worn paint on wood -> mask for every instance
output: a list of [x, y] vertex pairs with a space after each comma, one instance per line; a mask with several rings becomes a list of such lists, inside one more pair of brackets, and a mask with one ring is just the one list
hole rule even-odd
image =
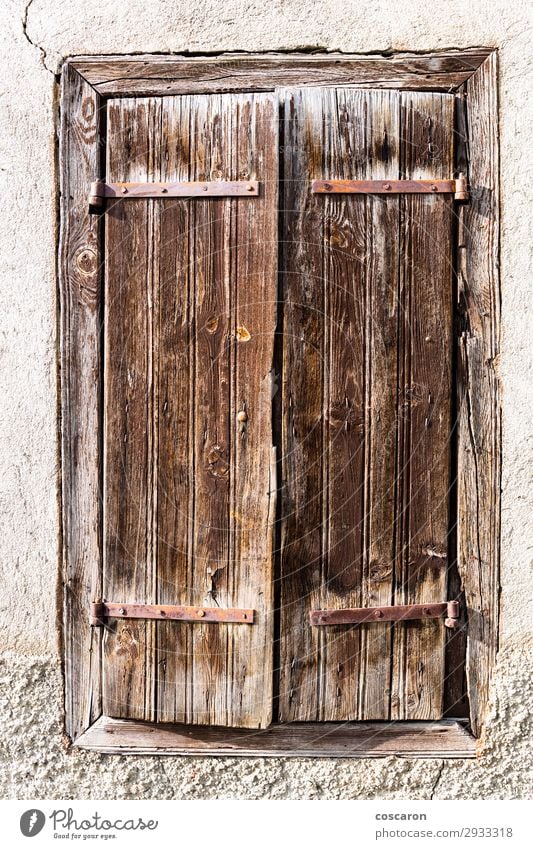
[[[107, 265], [106, 342], [105, 597], [133, 602], [250, 608], [256, 611], [254, 626], [236, 631], [235, 626], [127, 621], [106, 634], [105, 697], [106, 711], [117, 716], [208, 724], [260, 727], [270, 722], [272, 695], [271, 655], [264, 650], [272, 644], [271, 500], [271, 370], [276, 304], [277, 115], [272, 95], [121, 100], [110, 103], [108, 117], [108, 177], [111, 181], [257, 179], [266, 187], [260, 198], [114, 202], [106, 217]], [[236, 421], [242, 407], [249, 415], [245, 426]]]
[[452, 173], [453, 96], [305, 88], [285, 96], [285, 298], [284, 349], [280, 717], [285, 720], [431, 718], [442, 716], [444, 629], [442, 622], [402, 623], [394, 627], [394, 661], [391, 667], [392, 630], [390, 625], [328, 628], [309, 633], [304, 624], [310, 610], [444, 601], [446, 597], [451, 375], [451, 254], [452, 198], [417, 196], [408, 199], [352, 196], [309, 196], [310, 179], [442, 179]]

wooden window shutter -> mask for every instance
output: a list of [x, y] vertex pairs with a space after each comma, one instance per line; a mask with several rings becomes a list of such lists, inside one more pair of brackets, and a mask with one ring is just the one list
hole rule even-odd
[[[106, 179], [110, 182], [260, 180], [260, 197], [111, 201], [105, 218], [104, 541], [104, 598], [122, 602], [254, 609], [254, 625], [158, 622], [140, 619], [115, 620], [104, 632], [103, 713], [116, 717], [229, 726], [263, 727], [271, 721], [272, 665], [273, 617], [272, 536], [276, 488], [272, 475], [271, 382], [277, 291], [277, 178], [278, 132], [277, 103], [273, 94], [232, 94], [118, 99], [108, 102]], [[243, 424], [237, 414], [244, 411], [248, 418]]]
[[308, 191], [311, 180], [448, 179], [453, 173], [453, 95], [326, 88], [304, 88], [281, 93], [284, 109], [284, 290], [280, 642], [280, 720], [289, 720], [433, 719], [442, 717], [446, 635], [443, 620], [309, 627], [310, 610], [429, 603], [446, 599], [450, 563], [448, 553], [451, 417], [453, 200], [450, 195], [318, 195]]
[[[113, 99], [107, 104], [107, 184], [214, 183], [218, 181], [259, 181], [259, 191], [248, 197], [190, 197], [110, 199], [105, 215], [104, 404], [104, 598], [124, 605], [180, 605], [199, 613], [196, 622], [153, 621], [149, 618], [117, 618], [104, 630], [103, 711], [108, 716], [172, 723], [263, 728], [275, 717], [281, 721], [437, 719], [444, 715], [446, 644], [445, 618], [321, 627], [312, 617], [317, 611], [444, 603], [451, 587], [450, 529], [454, 195], [450, 194], [322, 194], [312, 191], [313, 180], [451, 180], [454, 167], [454, 96], [445, 94], [306, 87], [269, 94], [211, 94]], [[232, 610], [253, 611], [253, 624], [213, 621], [211, 614]], [[280, 447], [281, 483], [277, 487], [274, 442]], [[274, 546], [278, 492], [278, 553]]]

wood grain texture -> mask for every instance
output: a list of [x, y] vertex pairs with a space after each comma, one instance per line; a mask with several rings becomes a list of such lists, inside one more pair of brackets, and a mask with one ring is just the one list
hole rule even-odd
[[[400, 262], [400, 321], [398, 475], [397, 524], [400, 543], [395, 571], [395, 604], [411, 604], [445, 601], [447, 592], [450, 468], [452, 329], [452, 260], [453, 207], [451, 198], [432, 199], [421, 195], [402, 198]], [[443, 715], [445, 629], [441, 621], [406, 623], [394, 631], [391, 706], [391, 716], [395, 719], [434, 719]], [[408, 179], [444, 178], [454, 167], [453, 147], [454, 96], [422, 93], [403, 93], [401, 97], [402, 176]]]
[[[351, 196], [317, 196], [309, 193], [310, 179], [438, 179], [453, 172], [453, 96], [304, 88], [285, 96], [285, 303], [284, 348], [280, 719], [287, 720], [431, 718], [441, 717], [444, 670], [444, 625], [438, 622], [395, 625], [395, 657], [391, 672], [391, 626], [384, 624], [304, 630], [309, 610], [446, 601], [452, 320], [451, 260], [452, 211], [451, 198], [418, 196], [407, 199]], [[400, 203], [404, 204], [403, 237], [400, 245]]]
[[289, 55], [277, 54], [237, 55], [225, 54], [213, 57], [141, 56], [95, 57], [83, 57], [71, 60], [74, 67], [102, 96], [111, 97], [133, 95], [137, 96], [240, 91], [270, 91], [279, 86], [356, 85], [360, 87], [420, 89], [451, 91], [460, 86], [481, 64], [489, 53], [488, 49], [477, 48], [464, 51], [447, 51], [423, 55], [401, 53], [391, 56], [352, 56], [344, 54]]
[[70, 65], [63, 70], [60, 148], [61, 225], [59, 249], [61, 328], [61, 405], [63, 584], [65, 673], [65, 709], [67, 734], [74, 738], [101, 714], [101, 684], [100, 679], [101, 635], [89, 626], [87, 607], [101, 592], [101, 519], [99, 481], [100, 453], [100, 395], [99, 391], [101, 250], [99, 221], [87, 213], [87, 186], [100, 172], [101, 99]]
[[281, 264], [283, 310], [281, 465], [280, 621], [279, 721], [312, 720], [320, 716], [322, 703], [317, 677], [317, 658], [322, 644], [322, 634], [309, 627], [308, 610], [322, 605], [316, 589], [320, 586], [323, 558], [322, 517], [323, 462], [324, 440], [322, 417], [322, 400], [325, 354], [324, 342], [325, 326], [323, 297], [323, 199], [309, 192], [310, 180], [319, 175], [323, 166], [322, 146], [323, 130], [322, 110], [311, 108], [321, 102], [315, 90], [279, 93], [284, 111], [284, 151], [281, 194], [283, 249]]
[[468, 617], [467, 673], [472, 729], [477, 736], [481, 733], [488, 702], [491, 671], [494, 665], [498, 644], [501, 453], [501, 390], [497, 370], [500, 340], [499, 219], [499, 169], [497, 79], [497, 56], [494, 52], [467, 83], [468, 162], [471, 197], [470, 203], [461, 210], [459, 228], [459, 302], [462, 315], [462, 333], [459, 344], [458, 408], [459, 423], [458, 448], [458, 563], [466, 597]]
[[[157, 528], [156, 524], [157, 422], [156, 398], [158, 341], [154, 306], [158, 277], [158, 215], [154, 203], [116, 201], [108, 205], [105, 226], [105, 270], [106, 274], [104, 364], [104, 548], [103, 597], [111, 601], [153, 603], [157, 602]], [[105, 712], [111, 715], [148, 719], [156, 719], [154, 666], [155, 623], [141, 620], [115, 621], [105, 629], [103, 679]], [[108, 102], [107, 129], [107, 175], [111, 181], [160, 179], [161, 102], [154, 98]]]
[[461, 723], [453, 721], [398, 723], [292, 723], [288, 725], [274, 725], [265, 731], [255, 732], [216, 728], [192, 728], [188, 726], [164, 726], [117, 719], [103, 716], [76, 741], [76, 747], [101, 753], [147, 755], [177, 755], [251, 757], [288, 757], [371, 758], [395, 756], [405, 758], [476, 758], [476, 742]]
[[[111, 600], [255, 609], [255, 625], [240, 630], [231, 624], [122, 622], [106, 633], [106, 711], [116, 716], [207, 724], [260, 727], [270, 722], [272, 698], [272, 504], [276, 496], [271, 487], [271, 381], [277, 281], [277, 115], [272, 95], [131, 99], [110, 102], [108, 120], [108, 174], [112, 180], [165, 180], [262, 179], [261, 197], [114, 202], [107, 215], [106, 398], [106, 536], [105, 597]], [[247, 410], [247, 424], [237, 422], [237, 411]]]

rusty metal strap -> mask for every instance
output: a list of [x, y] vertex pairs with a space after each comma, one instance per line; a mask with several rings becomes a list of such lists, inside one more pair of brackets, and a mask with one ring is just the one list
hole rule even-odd
[[312, 180], [311, 192], [317, 194], [404, 194], [453, 194], [456, 200], [468, 200], [468, 194], [467, 181], [463, 174], [456, 179], [437, 180]]
[[136, 183], [128, 182], [108, 183], [102, 180], [98, 180], [90, 184], [89, 205], [92, 209], [99, 209], [103, 207], [106, 199], [187, 198], [226, 197], [253, 197], [259, 195], [259, 182], [254, 180], [240, 181], [209, 181], [187, 182], [152, 182]]
[[449, 602], [410, 605], [403, 605], [376, 607], [315, 610], [310, 613], [311, 625], [318, 626], [352, 624], [362, 624], [376, 622], [415, 620], [438, 618], [445, 615], [445, 626], [452, 628], [457, 627], [459, 612], [459, 602], [454, 600]]
[[185, 606], [108, 602], [98, 601], [91, 603], [90, 618], [90, 624], [94, 626], [103, 625], [108, 618], [131, 619], [175, 620], [189, 622], [230, 623], [239, 624], [254, 624], [254, 609], [218, 608], [208, 608]]

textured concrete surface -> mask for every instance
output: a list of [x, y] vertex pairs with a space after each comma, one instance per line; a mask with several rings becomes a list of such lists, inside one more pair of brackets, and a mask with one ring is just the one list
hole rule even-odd
[[[2, 668], [1, 795], [14, 797], [241, 798], [431, 798], [517, 797], [531, 795], [531, 775], [526, 746], [532, 707], [528, 673], [533, 646], [530, 627], [532, 506], [527, 494], [531, 484], [531, 411], [533, 376], [531, 309], [531, 256], [527, 248], [532, 216], [527, 199], [527, 148], [531, 131], [531, 106], [527, 104], [530, 22], [527, 3], [509, 0], [427, 3], [423, 0], [399, 3], [388, 0], [344, 0], [340, 2], [230, 0], [201, 2], [161, 0], [95, 0], [31, 1], [4, 0], [0, 14], [1, 69], [0, 126], [0, 176], [4, 206], [0, 223], [2, 307], [0, 311], [0, 501], [1, 527], [0, 590]], [[502, 351], [499, 366], [504, 388], [504, 445], [502, 540], [502, 618], [501, 641], [485, 752], [479, 760], [462, 762], [382, 760], [354, 761], [154, 759], [105, 757], [65, 751], [61, 735], [61, 682], [53, 610], [58, 568], [57, 451], [56, 385], [57, 371], [55, 242], [57, 217], [55, 142], [58, 72], [64, 57], [81, 53], [250, 51], [311, 48], [367, 53], [394, 50], [424, 51], [480, 45], [499, 47], [502, 158]]]

